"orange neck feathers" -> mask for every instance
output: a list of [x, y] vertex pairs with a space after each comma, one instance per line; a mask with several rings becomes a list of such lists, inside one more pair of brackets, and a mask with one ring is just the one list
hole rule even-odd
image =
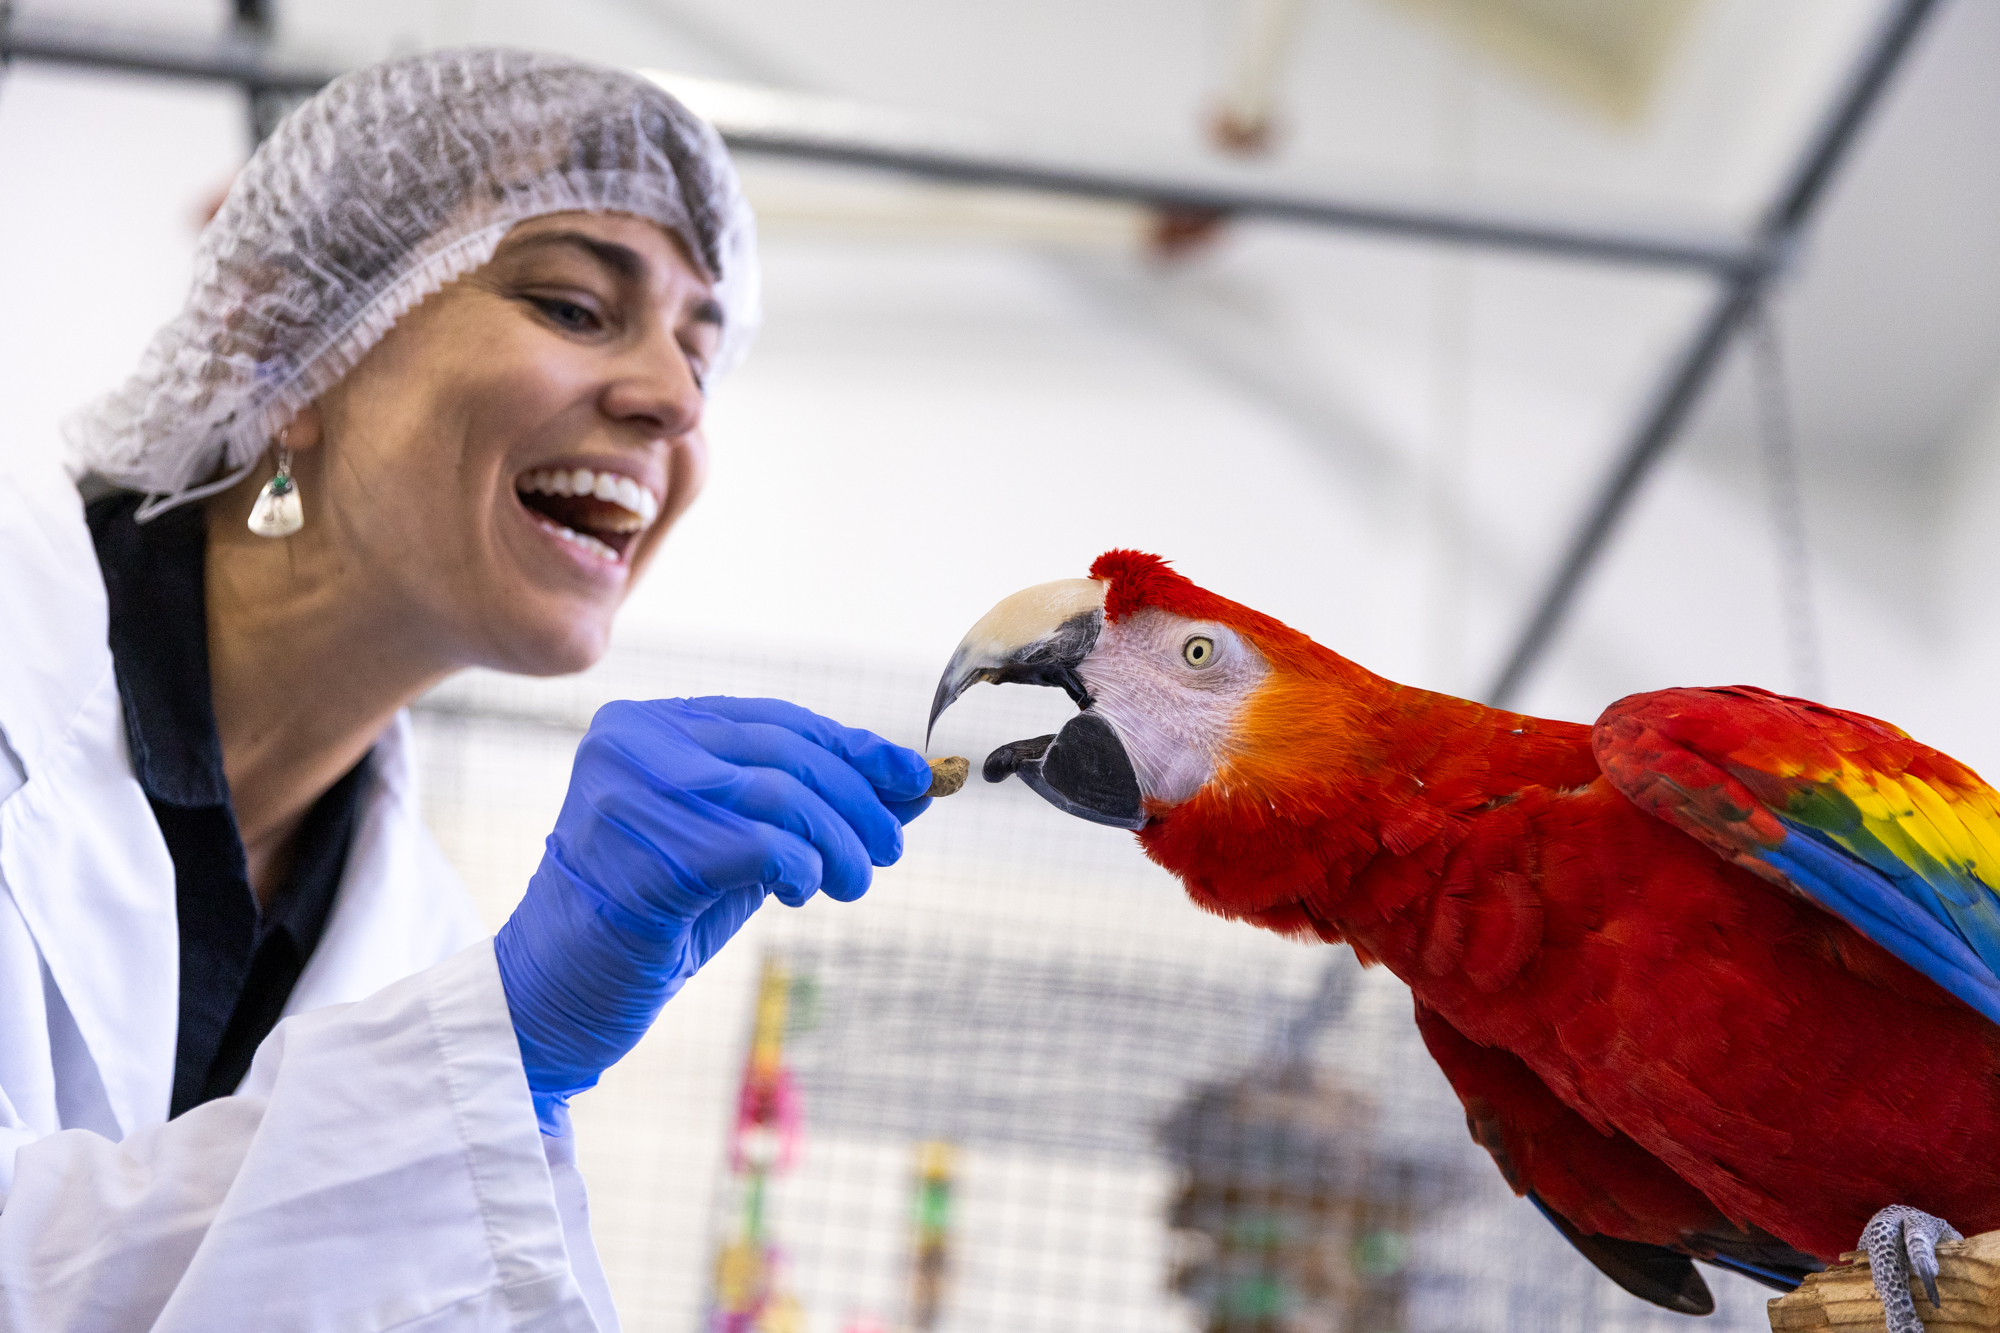
[[1587, 785], [1599, 777], [1586, 726], [1502, 712], [1455, 697], [1395, 684], [1330, 651], [1280, 621], [1200, 588], [1153, 554], [1114, 549], [1094, 562], [1090, 576], [1107, 583], [1105, 614], [1113, 622], [1146, 607], [1222, 624], [1240, 633], [1264, 655], [1271, 673], [1245, 706], [1232, 746], [1209, 783], [1191, 799], [1157, 815], [1140, 836], [1149, 856], [1181, 877], [1197, 902], [1215, 911], [1279, 929], [1339, 938], [1337, 912], [1356, 876], [1381, 858], [1407, 859], [1436, 873], [1473, 818], [1535, 786], [1563, 789]]
[[1149, 856], [1181, 877], [1197, 902], [1212, 910], [1281, 930], [1340, 938], [1339, 916], [1351, 882], [1382, 858], [1411, 858], [1436, 872], [1477, 813], [1536, 785], [1563, 788], [1585, 785], [1599, 777], [1585, 726], [1501, 712], [1463, 699], [1400, 685], [1368, 671], [1272, 618], [1201, 589], [1149, 554], [1112, 550], [1093, 564], [1092, 577], [1107, 581], [1106, 616], [1113, 621], [1147, 607], [1226, 625], [1255, 645], [1271, 671], [1244, 708], [1232, 743], [1213, 780], [1192, 798], [1157, 815], [1140, 836]]

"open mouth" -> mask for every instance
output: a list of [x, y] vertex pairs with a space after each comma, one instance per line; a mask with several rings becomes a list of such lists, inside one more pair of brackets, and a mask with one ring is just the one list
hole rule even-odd
[[537, 470], [522, 474], [515, 482], [518, 498], [528, 510], [542, 519], [559, 537], [609, 562], [622, 562], [635, 539], [658, 517], [659, 501], [648, 488], [619, 473], [578, 468]]

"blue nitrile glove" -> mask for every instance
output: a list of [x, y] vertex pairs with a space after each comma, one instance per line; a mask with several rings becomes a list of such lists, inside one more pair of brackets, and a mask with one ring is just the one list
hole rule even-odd
[[543, 1131], [562, 1133], [568, 1095], [587, 1088], [640, 1039], [667, 1000], [748, 920], [769, 892], [795, 907], [820, 890], [843, 902], [858, 898], [869, 888], [873, 866], [894, 864], [903, 850], [901, 827], [929, 806], [930, 769], [919, 754], [780, 700], [712, 698], [610, 703], [598, 711], [577, 751], [568, 794], [524, 899], [495, 938], [495, 953]]

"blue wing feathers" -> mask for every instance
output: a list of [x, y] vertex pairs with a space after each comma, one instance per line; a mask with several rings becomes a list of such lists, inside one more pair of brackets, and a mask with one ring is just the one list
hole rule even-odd
[[1795, 1291], [1803, 1281], [1802, 1275], [1761, 1265], [1729, 1255], [1717, 1254], [1713, 1256], [1704, 1256], [1702, 1261], [1725, 1271], [1749, 1278], [1771, 1288], [1786, 1292]]
[[[1968, 903], [1955, 912], [1930, 882], [1899, 864], [1893, 874], [1837, 845], [1817, 830], [1785, 819], [1790, 835], [1777, 847], [1764, 851], [1763, 858], [1788, 876], [1813, 899], [1995, 1023], [2000, 1023], [2000, 917], [1989, 895], [1985, 902]], [[1964, 924], [1979, 926], [1968, 939]]]

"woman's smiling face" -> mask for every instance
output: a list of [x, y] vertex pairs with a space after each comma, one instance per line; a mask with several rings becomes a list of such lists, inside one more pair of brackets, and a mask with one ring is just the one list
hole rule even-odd
[[305, 537], [331, 539], [365, 584], [394, 599], [456, 661], [533, 675], [580, 670], [602, 654], [616, 610], [673, 522], [699, 492], [705, 469], [702, 381], [720, 343], [722, 314], [709, 283], [671, 234], [650, 221], [619, 214], [564, 213], [515, 226], [489, 263], [420, 303], [292, 427], [307, 514]]

